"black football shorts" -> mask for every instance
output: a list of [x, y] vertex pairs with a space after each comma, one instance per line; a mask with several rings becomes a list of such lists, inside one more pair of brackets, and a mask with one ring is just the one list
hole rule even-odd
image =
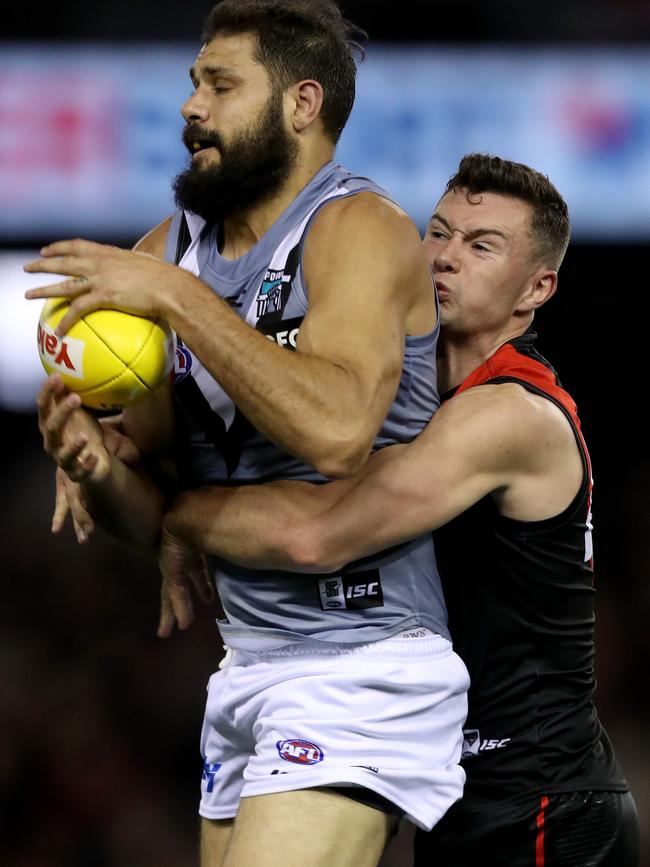
[[477, 809], [462, 801], [456, 803], [430, 833], [418, 831], [415, 838], [414, 867], [504, 867], [640, 867], [640, 833], [635, 803], [630, 792], [587, 791], [557, 794], [502, 803], [489, 809]]

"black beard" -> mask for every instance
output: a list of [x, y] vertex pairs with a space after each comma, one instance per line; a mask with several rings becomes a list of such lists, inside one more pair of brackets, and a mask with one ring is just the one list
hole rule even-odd
[[221, 159], [219, 165], [203, 168], [193, 163], [176, 177], [173, 184], [176, 205], [181, 209], [193, 212], [210, 224], [218, 224], [234, 213], [257, 205], [271, 197], [288, 177], [296, 162], [299, 147], [284, 129], [281, 96], [272, 94], [259, 118], [250, 128], [239, 134], [226, 145], [217, 133], [204, 134], [197, 125], [190, 125], [183, 131], [183, 138], [186, 143], [199, 138], [213, 142], [220, 152]]

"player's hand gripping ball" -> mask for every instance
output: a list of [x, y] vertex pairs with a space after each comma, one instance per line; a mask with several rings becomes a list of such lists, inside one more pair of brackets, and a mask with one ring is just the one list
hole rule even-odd
[[38, 349], [41, 361], [47, 373], [59, 373], [69, 391], [78, 392], [85, 406], [102, 410], [115, 410], [132, 405], [156, 389], [169, 374], [174, 364], [176, 343], [174, 332], [165, 321], [146, 318], [115, 310], [98, 310], [89, 313], [73, 325], [67, 334], [58, 338], [54, 330], [69, 308], [68, 299], [54, 298], [46, 301], [41, 313], [38, 329]]

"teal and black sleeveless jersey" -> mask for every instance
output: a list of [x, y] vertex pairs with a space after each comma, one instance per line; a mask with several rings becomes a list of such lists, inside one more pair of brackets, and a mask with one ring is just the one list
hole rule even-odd
[[[215, 562], [216, 586], [228, 621], [220, 625], [223, 636], [232, 647], [260, 646], [265, 642], [317, 640], [345, 644], [378, 640], [418, 625], [448, 637], [446, 614], [430, 534], [348, 567], [339, 574], [318, 576], [244, 569], [223, 561]], [[313, 221], [322, 207], [334, 199], [367, 191], [391, 198], [371, 181], [354, 175], [332, 162], [322, 168], [250, 251], [234, 261], [222, 258], [218, 249], [219, 226], [210, 226], [192, 213], [176, 213], [168, 236], [167, 259], [196, 274], [235, 310], [239, 316], [285, 351], [295, 351], [301, 323], [309, 307], [309, 291], [302, 268], [303, 247]], [[174, 387], [182, 440], [190, 444], [186, 472], [186, 486], [253, 483], [279, 479], [325, 480], [315, 470], [281, 449], [257, 432], [188, 347], [179, 342]], [[436, 384], [435, 355], [438, 327], [427, 335], [406, 338], [402, 375], [395, 398], [375, 441], [376, 448], [410, 441], [423, 429], [440, 404]], [[332, 258], [349, 255], [343, 247], [331, 251]], [[364, 323], [359, 321], [359, 334], [363, 333]]]

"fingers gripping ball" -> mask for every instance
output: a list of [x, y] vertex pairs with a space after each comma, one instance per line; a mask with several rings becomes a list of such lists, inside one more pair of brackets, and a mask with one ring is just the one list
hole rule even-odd
[[157, 388], [169, 374], [174, 364], [175, 352], [175, 334], [166, 322], [138, 316], [115, 310], [98, 310], [87, 314], [62, 337], [57, 336], [54, 330], [69, 308], [68, 299], [57, 298], [47, 300], [41, 313], [38, 329], [38, 349], [41, 361], [47, 373], [60, 373], [67, 389], [79, 393], [85, 406], [105, 410], [117, 409], [132, 405]]

